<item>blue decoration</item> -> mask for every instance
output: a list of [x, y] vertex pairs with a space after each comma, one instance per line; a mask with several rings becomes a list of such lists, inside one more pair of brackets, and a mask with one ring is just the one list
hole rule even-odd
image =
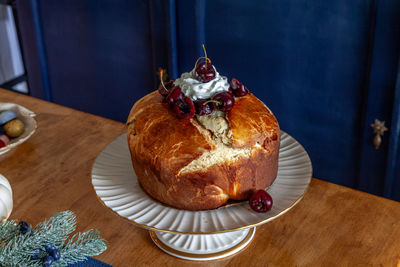
[[18, 224], [19, 228], [19, 232], [22, 234], [26, 234], [29, 229], [30, 229], [30, 225], [24, 221], [20, 221]]
[[46, 256], [42, 259], [42, 263], [44, 267], [50, 267], [53, 262], [54, 262], [54, 258], [52, 256], [48, 255]]
[[50, 254], [54, 259], [55, 260], [57, 261], [58, 260], [61, 258], [61, 254], [59, 250], [54, 250], [52, 254]]
[[[91, 230], [82, 233], [78, 232], [71, 235], [76, 230], [76, 218], [73, 212], [69, 211], [64, 211], [54, 215], [49, 219], [33, 227], [24, 221], [17, 222], [13, 220], [6, 221], [0, 223], [0, 266], [36, 266], [40, 265], [47, 266], [67, 266], [79, 262], [84, 262], [88, 257], [97, 255], [104, 251], [107, 247], [105, 242], [100, 236], [98, 230]], [[27, 234], [29, 232], [33, 234]]]
[[48, 255], [52, 256], [55, 261], [59, 260], [61, 258], [61, 254], [59, 250], [55, 247], [57, 246], [52, 245], [49, 245], [45, 246], [45, 249], [48, 254]]
[[50, 245], [46, 245], [45, 248], [46, 252], [50, 254], [51, 253], [55, 250], [57, 250], [56, 246], [52, 244]]
[[113, 267], [110, 265], [95, 259], [89, 257], [88, 259], [84, 261], [80, 261], [74, 264], [71, 264], [66, 267]]
[[0, 113], [0, 125], [2, 125], [12, 120], [17, 118], [18, 117], [16, 113], [14, 111], [8, 110], [6, 110]]
[[34, 260], [40, 259], [40, 258], [42, 251], [41, 249], [37, 248], [35, 249], [34, 250], [33, 254], [31, 258]]

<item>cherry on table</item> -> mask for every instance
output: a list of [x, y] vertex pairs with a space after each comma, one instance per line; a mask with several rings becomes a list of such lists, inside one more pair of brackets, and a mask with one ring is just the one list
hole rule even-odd
[[213, 102], [216, 109], [226, 112], [230, 111], [233, 107], [235, 102], [234, 97], [228, 92], [223, 92], [216, 95], [211, 99], [215, 101], [216, 102]]
[[252, 195], [249, 200], [249, 204], [252, 209], [257, 212], [265, 212], [269, 211], [272, 207], [273, 203], [272, 197], [264, 190], [261, 189], [252, 194]]
[[195, 72], [197, 79], [205, 83], [206, 82], [208, 82], [215, 78], [216, 75], [215, 70], [211, 63], [212, 62], [206, 61], [198, 63], [195, 69]]
[[201, 115], [199, 116], [207, 115], [211, 114], [214, 108], [214, 106], [212, 102], [207, 102], [210, 100], [204, 99], [199, 99], [194, 102], [196, 110], [196, 114]]

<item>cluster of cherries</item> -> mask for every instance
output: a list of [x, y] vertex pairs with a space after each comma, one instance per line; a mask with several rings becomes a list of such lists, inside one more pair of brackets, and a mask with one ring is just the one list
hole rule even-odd
[[[189, 97], [185, 96], [180, 87], [175, 85], [173, 80], [164, 83], [163, 76], [165, 72], [164, 70], [160, 70], [160, 80], [161, 82], [158, 91], [165, 99], [166, 104], [167, 103], [179, 119], [191, 119], [195, 114], [202, 115], [207, 115], [211, 113], [215, 110], [226, 112], [230, 111], [233, 107], [235, 102], [235, 97], [240, 97], [249, 93], [249, 90], [240, 82], [234, 78], [230, 81], [230, 86], [228, 91], [219, 93], [215, 95], [210, 99], [199, 99], [193, 102]], [[208, 82], [215, 78], [216, 74], [215, 70], [207, 56], [198, 59], [205, 58], [204, 62], [196, 63], [195, 71], [195, 75], [198, 80], [204, 83]]]

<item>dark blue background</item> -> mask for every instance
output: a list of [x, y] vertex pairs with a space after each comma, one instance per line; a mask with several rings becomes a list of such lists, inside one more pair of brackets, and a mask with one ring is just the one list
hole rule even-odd
[[[110, 0], [58, 0], [24, 0], [17, 3], [27, 69], [32, 95], [64, 105], [121, 121], [125, 120], [133, 103], [156, 87], [157, 81], [155, 73], [158, 67], [167, 67], [172, 78], [192, 68], [197, 57], [202, 56], [201, 43], [206, 44], [208, 54], [220, 73], [230, 78], [235, 77], [245, 83], [249, 89], [269, 106], [277, 117], [282, 129], [292, 135], [302, 143], [311, 156], [315, 177], [399, 200], [400, 192], [398, 159], [399, 151], [400, 121], [399, 117], [400, 91], [398, 84], [398, 56], [400, 44], [400, 2], [395, 0], [379, 1], [356, 0], [352, 1], [340, 0], [327, 1], [313, 0], [213, 1], [153, 0], [146, 1]], [[373, 133], [370, 125], [375, 118], [385, 121], [391, 131], [385, 133], [381, 148], [377, 151], [372, 144]]]

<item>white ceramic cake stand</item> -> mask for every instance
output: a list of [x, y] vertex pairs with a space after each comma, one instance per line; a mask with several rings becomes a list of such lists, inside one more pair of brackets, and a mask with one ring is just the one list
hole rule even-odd
[[133, 169], [125, 134], [120, 136], [108, 145], [98, 156], [93, 166], [92, 173], [92, 184], [100, 202], [122, 218], [140, 227], [150, 230], [150, 235], [154, 243], [162, 250], [171, 255], [188, 260], [214, 260], [232, 255], [243, 249], [254, 237], [256, 226], [272, 220], [285, 213], [301, 200], [307, 189], [311, 180], [312, 172], [311, 162], [308, 155], [302, 146], [293, 138], [282, 131], [279, 158], [279, 164], [277, 178], [267, 191], [272, 197], [274, 201], [272, 209], [265, 213], [258, 213], [251, 210], [247, 201], [231, 204], [217, 209], [205, 211], [194, 211], [180, 210], [164, 205], [148, 196], [140, 187]]

